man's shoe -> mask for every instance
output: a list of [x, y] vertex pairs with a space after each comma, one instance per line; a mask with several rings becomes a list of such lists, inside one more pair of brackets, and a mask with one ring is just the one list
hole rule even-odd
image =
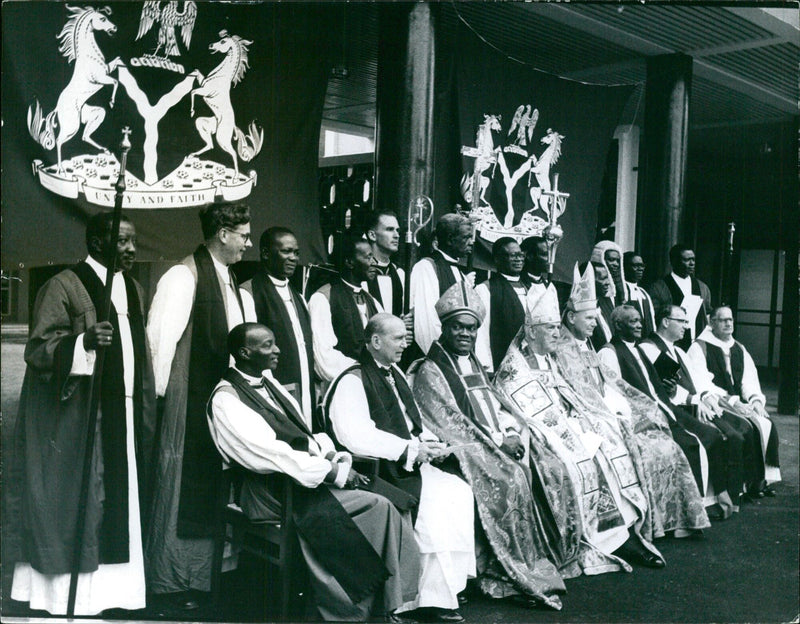
[[454, 623], [463, 622], [464, 620], [463, 616], [455, 609], [452, 610], [437, 608], [433, 609], [427, 621], [436, 622], [445, 622]]
[[631, 537], [618, 549], [613, 553], [632, 565], [638, 565], [657, 569], [665, 567], [665, 562], [657, 555], [649, 551], [641, 544], [637, 538]]
[[509, 602], [519, 607], [522, 607], [528, 609], [538, 609], [542, 606], [542, 602], [531, 596], [516, 594], [506, 598]]
[[418, 624], [418, 621], [409, 616], [404, 613], [399, 614], [397, 613], [390, 613], [386, 615], [386, 620], [388, 624]]
[[721, 506], [717, 503], [716, 503], [706, 508], [706, 511], [709, 519], [713, 521], [723, 521], [727, 519], [725, 514]]
[[763, 490], [762, 489], [762, 494], [766, 497], [775, 497], [776, 493], [774, 489], [769, 486], [765, 486]]
[[469, 603], [469, 599], [465, 592], [461, 592], [463, 593], [457, 595], [457, 598], [459, 606], [463, 606]]

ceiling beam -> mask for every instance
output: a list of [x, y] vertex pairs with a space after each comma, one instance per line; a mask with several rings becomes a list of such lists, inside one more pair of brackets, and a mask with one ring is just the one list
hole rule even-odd
[[[627, 48], [636, 53], [646, 56], [675, 53], [675, 50], [648, 40], [640, 36], [581, 13], [576, 9], [561, 4], [549, 3], [526, 3], [523, 7], [534, 13], [572, 28]], [[714, 66], [709, 60], [694, 58], [694, 74], [736, 91], [790, 114], [797, 114], [798, 102], [740, 76]], [[744, 19], [757, 19], [771, 24], [770, 32], [779, 31], [784, 34], [788, 34], [787, 29], [794, 30], [790, 25], [767, 13], [740, 8], [728, 9]], [[754, 13], [750, 18], [742, 17], [741, 12]], [[763, 17], [755, 17], [759, 13], [763, 13]]]
[[786, 41], [779, 37], [770, 37], [768, 38], [745, 41], [710, 47], [696, 49], [686, 53], [696, 59], [701, 58], [734, 52], [759, 48], [780, 44]]

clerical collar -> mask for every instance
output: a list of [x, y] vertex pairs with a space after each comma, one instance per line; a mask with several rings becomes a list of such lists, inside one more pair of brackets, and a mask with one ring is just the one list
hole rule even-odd
[[212, 260], [214, 266], [217, 272], [220, 276], [225, 284], [230, 284], [230, 267], [224, 264], [217, 259], [209, 249], [209, 254]]
[[636, 343], [631, 341], [622, 340], [622, 341], [629, 349], [634, 350], [636, 346]]
[[[107, 268], [95, 259], [90, 255], [88, 255], [85, 261], [96, 273], [103, 283], [105, 283], [107, 272]], [[115, 273], [115, 275], [119, 275], [121, 273], [121, 269], [118, 269]]]
[[519, 282], [521, 276], [517, 275], [510, 275], [502, 273], [500, 273], [500, 275], [510, 282]]
[[268, 273], [267, 274], [269, 278], [276, 287], [286, 287], [288, 284], [288, 278], [281, 279], [277, 278], [272, 275]]
[[359, 293], [363, 290], [362, 286], [356, 286], [346, 280], [342, 278], [341, 277], [341, 281], [346, 285], [352, 289], [355, 293]]
[[446, 260], [452, 264], [458, 264], [458, 260], [453, 258], [444, 252], [440, 249], [439, 250], [439, 251], [445, 260]]
[[268, 369], [263, 370], [261, 377], [255, 377], [248, 374], [244, 372], [236, 366], [233, 366], [234, 370], [235, 370], [251, 385], [258, 385], [262, 382], [262, 377], [268, 378], [273, 381], [272, 375], [272, 371]]
[[657, 333], [658, 337], [663, 341], [667, 348], [667, 349], [671, 355], [674, 355], [675, 351], [674, 344], [670, 341], [660, 334]]
[[690, 274], [685, 277], [680, 277], [673, 271], [671, 275], [678, 285], [683, 285], [691, 289], [691, 278]]
[[535, 284], [539, 284], [543, 283], [544, 279], [542, 275], [536, 275], [529, 273], [528, 274], [529, 278], [531, 282]]

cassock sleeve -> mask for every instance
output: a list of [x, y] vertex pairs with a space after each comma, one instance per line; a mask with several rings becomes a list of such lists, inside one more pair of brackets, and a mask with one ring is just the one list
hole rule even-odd
[[742, 381], [742, 398], [749, 403], [760, 401], [765, 408], [766, 406], [766, 398], [761, 389], [758, 373], [752, 357], [746, 349], [743, 348], [744, 366]]
[[478, 330], [475, 349], [475, 356], [483, 367], [488, 371], [493, 372], [494, 370], [493, 359], [491, 349], [491, 325], [490, 292], [488, 286], [488, 282], [483, 282], [474, 289], [485, 306], [486, 313], [485, 317]]
[[314, 488], [321, 484], [332, 469], [332, 463], [321, 456], [295, 450], [285, 442], [278, 440], [274, 431], [261, 416], [248, 407], [231, 392], [223, 389], [214, 393], [211, 404], [213, 417], [209, 424], [212, 437], [221, 454], [228, 460], [232, 460], [249, 470], [258, 473], [278, 472], [286, 474], [305, 487]]
[[618, 378], [622, 379], [621, 371], [616, 353], [613, 347], [609, 346], [605, 346], [598, 351], [598, 357], [602, 364], [609, 368]]
[[242, 301], [244, 316], [243, 318], [244, 322], [257, 322], [257, 318], [253, 298], [251, 292], [241, 287], [239, 290]]
[[368, 401], [361, 381], [356, 375], [346, 374], [337, 384], [330, 406], [330, 420], [337, 440], [352, 453], [396, 461], [410, 445], [411, 441], [378, 429], [375, 423], [370, 416]]
[[332, 324], [330, 304], [328, 299], [322, 292], [317, 292], [312, 295], [308, 305], [312, 332], [312, 340], [315, 370], [322, 380], [331, 381], [335, 376], [356, 362], [352, 359], [346, 356], [340, 351], [335, 348], [338, 341]]
[[414, 310], [414, 339], [426, 355], [432, 344], [441, 335], [441, 324], [434, 307], [439, 298], [439, 289], [438, 278], [432, 262], [423, 258], [415, 264], [411, 272], [410, 289], [410, 305]]
[[693, 360], [684, 352], [678, 347], [674, 347], [678, 358], [682, 358], [685, 365], [689, 372], [698, 394], [701, 395], [707, 392], [713, 394], [720, 396], [726, 396], [727, 392], [713, 383], [713, 376], [707, 368], [705, 358], [700, 361]]
[[172, 362], [176, 351], [177, 344], [187, 327], [192, 310], [196, 285], [191, 270], [182, 263], [169, 269], [159, 280], [149, 313], [147, 327], [147, 335], [150, 347], [154, 372], [156, 396], [164, 396], [168, 384]]
[[661, 307], [672, 302], [669, 290], [663, 280], [658, 280], [650, 286], [649, 292], [654, 309], [654, 313]]

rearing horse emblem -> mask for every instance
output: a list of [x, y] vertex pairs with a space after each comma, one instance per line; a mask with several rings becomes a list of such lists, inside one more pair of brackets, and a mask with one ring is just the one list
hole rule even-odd
[[95, 39], [95, 31], [113, 34], [118, 30], [108, 17], [111, 13], [110, 8], [75, 7], [66, 5], [70, 15], [57, 38], [60, 42], [59, 51], [70, 63], [74, 62], [74, 70], [70, 81], [59, 96], [55, 109], [45, 116], [37, 99], [33, 108], [29, 107], [27, 119], [29, 132], [33, 139], [49, 150], [55, 147], [57, 151], [58, 171], [62, 173], [62, 146], [76, 135], [81, 125], [85, 126], [81, 140], [108, 154], [107, 149], [93, 140], [92, 135], [105, 119], [106, 111], [100, 106], [87, 105], [87, 101], [104, 86], [112, 86], [109, 108], [114, 106], [118, 81], [109, 75], [123, 62], [118, 57], [106, 64], [104, 56]]
[[[263, 142], [263, 131], [252, 121], [246, 134], [236, 126], [234, 111], [231, 102], [230, 92], [243, 78], [248, 68], [248, 48], [253, 42], [234, 35], [230, 35], [224, 29], [220, 34], [221, 39], [209, 45], [210, 51], [226, 55], [221, 63], [204, 78], [198, 70], [193, 71], [200, 85], [191, 91], [191, 116], [195, 113], [194, 106], [195, 96], [201, 96], [212, 112], [214, 117], [198, 117], [194, 123], [205, 144], [200, 150], [194, 152], [189, 156], [196, 156], [212, 149], [214, 136], [219, 147], [232, 157], [235, 173], [238, 178], [239, 171], [238, 158], [248, 163], [260, 152]], [[232, 145], [235, 137], [236, 148]]]

